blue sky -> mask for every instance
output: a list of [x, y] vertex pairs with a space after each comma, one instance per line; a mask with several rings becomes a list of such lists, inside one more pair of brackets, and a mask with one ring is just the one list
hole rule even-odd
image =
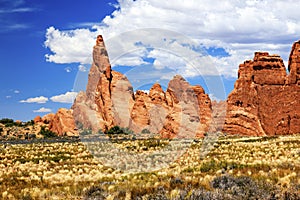
[[[88, 4], [84, 1], [58, 0], [47, 0], [43, 1], [35, 0], [26, 1], [10, 0], [0, 0], [0, 65], [1, 69], [0, 100], [0, 118], [6, 117], [15, 119], [28, 120], [33, 119], [34, 116], [47, 114], [35, 112], [42, 108], [50, 109], [54, 112], [60, 107], [70, 107], [69, 103], [64, 103], [54, 102], [49, 99], [46, 103], [22, 103], [19, 101], [42, 96], [48, 98], [65, 93], [72, 90], [77, 71], [78, 64], [69, 63], [65, 64], [59, 64], [47, 62], [45, 56], [49, 51], [44, 45], [46, 29], [51, 26], [64, 29], [68, 29], [77, 28], [86, 25], [83, 23], [99, 23], [105, 16], [110, 14], [115, 8], [108, 3], [115, 3], [114, 1], [98, 0], [90, 0]], [[68, 68], [72, 72], [66, 72]]]
[[167, 1], [151, 0], [118, 0], [114, 1], [104, 0], [75, 1], [67, 0], [0, 0], [0, 65], [1, 69], [0, 100], [0, 119], [5, 117], [26, 121], [32, 119], [37, 115], [43, 116], [49, 112], [56, 112], [58, 108], [63, 107], [70, 108], [72, 100], [78, 91], [85, 88], [86, 79], [91, 62], [91, 53], [95, 38], [99, 34], [103, 34], [113, 68], [126, 74], [135, 88], [147, 90], [151, 84], [158, 82], [167, 88], [167, 83], [173, 75], [179, 73], [192, 84], [201, 84], [212, 98], [224, 99], [232, 89], [237, 73], [239, 63], [247, 59], [252, 59], [255, 51], [266, 51], [276, 54], [280, 54], [286, 63], [292, 43], [300, 38], [300, 5], [300, 1], [236, 0], [224, 0], [216, 3], [206, 0]]

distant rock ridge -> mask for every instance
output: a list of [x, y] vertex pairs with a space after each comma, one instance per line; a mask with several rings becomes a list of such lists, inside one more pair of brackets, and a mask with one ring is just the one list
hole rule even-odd
[[93, 50], [93, 62], [90, 70], [86, 92], [80, 92], [76, 98], [72, 107], [75, 122], [81, 126], [91, 129], [96, 133], [98, 130], [105, 131], [116, 125], [122, 127], [126, 127], [137, 133], [142, 131], [143, 129], [147, 129], [151, 132], [161, 134], [161, 136], [166, 138], [183, 137], [203, 136], [208, 129], [211, 117], [211, 102], [208, 95], [206, 94], [201, 86], [192, 86], [179, 75], [175, 76], [170, 82], [165, 93], [161, 86], [156, 82], [150, 90], [149, 94], [139, 90], [134, 94], [133, 88], [128, 79], [121, 73], [111, 70], [111, 66], [102, 36], [97, 42]]
[[253, 60], [248, 60], [239, 65], [238, 76], [233, 90], [229, 95], [226, 102], [212, 102], [201, 86], [191, 86], [181, 75], [176, 75], [169, 83], [165, 92], [157, 82], [152, 86], [148, 94], [139, 90], [134, 93], [133, 88], [128, 79], [122, 74], [112, 70], [105, 45], [101, 36], [97, 40], [93, 50], [93, 62], [89, 74], [86, 91], [78, 94], [71, 109], [60, 110], [55, 114], [51, 113], [43, 117], [35, 117], [35, 122], [48, 124], [49, 129], [60, 135], [78, 135], [78, 131], [75, 125], [92, 129], [95, 133], [99, 130], [106, 131], [116, 125], [129, 128], [135, 132], [141, 132], [144, 128], [165, 138], [184, 137], [203, 137], [206, 132], [216, 132], [220, 131], [230, 134], [254, 136], [265, 136], [295, 134], [300, 133], [300, 40], [293, 44], [288, 63], [288, 75], [282, 59], [279, 55], [270, 55], [266, 52], [255, 52]]
[[233, 134], [259, 136], [272, 135], [278, 135], [295, 134], [300, 133], [300, 40], [294, 43], [290, 54], [288, 68], [290, 74], [287, 74], [283, 61], [279, 55], [270, 55], [266, 52], [256, 52], [253, 60], [246, 61], [239, 66], [238, 77], [233, 90], [229, 95], [227, 101], [227, 112], [223, 132]]

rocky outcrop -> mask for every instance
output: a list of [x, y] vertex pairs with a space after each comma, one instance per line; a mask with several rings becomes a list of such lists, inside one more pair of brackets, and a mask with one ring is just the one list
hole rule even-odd
[[50, 113], [45, 115], [42, 117], [42, 122], [45, 124], [50, 124], [50, 123], [53, 119], [55, 115], [54, 113]]
[[168, 104], [170, 107], [167, 113], [166, 118], [164, 122], [163, 127], [160, 133], [163, 137], [168, 138], [178, 137], [182, 138], [187, 137], [203, 136], [205, 132], [207, 132], [209, 127], [211, 116], [211, 102], [207, 94], [205, 94], [203, 88], [200, 86], [192, 86], [180, 76], [176, 75], [169, 83], [166, 93], [167, 98], [162, 98], [162, 100], [167, 99]]
[[73, 110], [71, 109], [61, 108], [56, 112], [58, 113], [50, 113], [43, 116], [44, 117], [36, 116], [34, 119], [34, 124], [46, 127], [49, 130], [55, 133], [59, 136], [78, 136], [79, 134], [77, 127], [76, 127], [73, 115]]
[[110, 66], [107, 52], [103, 40], [97, 41], [93, 51], [93, 63], [90, 70], [86, 92], [80, 92], [76, 98], [72, 108], [74, 110], [73, 115], [76, 122], [80, 127], [91, 129], [95, 132], [100, 131], [106, 131], [110, 128], [116, 125], [123, 127], [127, 127], [135, 132], [140, 132], [144, 129], [148, 129], [150, 132], [159, 133], [166, 138], [203, 136], [204, 133], [208, 131], [211, 117], [211, 101], [201, 86], [192, 86], [179, 75], [175, 76], [170, 82], [165, 93], [158, 83], [154, 84], [150, 90], [149, 95], [139, 90], [134, 95], [133, 88], [128, 79], [120, 73], [113, 71]]
[[58, 136], [74, 136], [78, 135], [78, 132], [76, 127], [75, 124], [73, 116], [73, 110], [70, 109], [60, 108], [57, 112], [53, 117], [52, 119], [48, 119], [49, 121], [49, 130], [58, 134]]
[[93, 50], [93, 63], [90, 69], [86, 91], [78, 93], [71, 110], [60, 109], [56, 114], [49, 114], [42, 117], [36, 117], [33, 122], [47, 124], [50, 130], [62, 135], [74, 135], [78, 134], [75, 121], [78, 128], [91, 129], [95, 132], [106, 131], [116, 125], [128, 128], [138, 133], [145, 129], [153, 133], [158, 133], [164, 138], [185, 137], [203, 137], [205, 132], [217, 132], [222, 131], [226, 133], [233, 134], [257, 136], [295, 134], [300, 133], [300, 41], [294, 43], [290, 56], [288, 66], [288, 75], [281, 56], [275, 55], [270, 55], [266, 52], [256, 52], [253, 59], [246, 61], [239, 66], [238, 77], [233, 90], [228, 97], [227, 102], [212, 102], [201, 86], [192, 86], [182, 77], [178, 75], [171, 80], [165, 92], [158, 83], [153, 85], [148, 94], [142, 91], [134, 91], [128, 79], [122, 74], [112, 70], [102, 37], [98, 37]]
[[288, 68], [289, 74], [287, 75], [283, 60], [277, 55], [270, 55], [264, 52], [256, 53], [253, 60], [246, 61], [239, 66], [238, 77], [233, 90], [228, 97], [227, 102], [227, 111], [223, 132], [233, 134], [261, 136], [268, 135], [276, 135], [295, 134], [300, 132], [300, 58], [300, 40], [294, 44], [290, 55]]
[[99, 130], [105, 131], [117, 124], [123, 127], [129, 127], [130, 117], [129, 109], [133, 106], [133, 89], [127, 78], [120, 73], [115, 71], [112, 71], [107, 52], [103, 41], [99, 41], [94, 47], [93, 52], [93, 62], [89, 74], [86, 92], [81, 92], [78, 94], [72, 107], [74, 111], [74, 119], [80, 126], [91, 129], [95, 132]]
[[33, 120], [33, 121], [35, 124], [43, 122], [42, 118], [40, 116], [36, 116]]

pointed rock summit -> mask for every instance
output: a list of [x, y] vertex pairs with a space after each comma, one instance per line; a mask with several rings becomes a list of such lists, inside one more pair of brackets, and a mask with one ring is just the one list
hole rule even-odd
[[108, 55], [102, 36], [100, 35], [96, 39], [96, 44], [93, 48], [93, 62], [89, 73], [87, 86], [85, 92], [82, 91], [78, 94], [72, 107], [74, 111], [74, 118], [77, 123], [86, 128], [90, 128], [94, 131], [100, 130], [105, 131], [118, 123], [120, 126], [129, 127], [129, 108], [133, 102], [133, 89], [127, 78], [120, 73], [111, 70], [111, 66], [109, 60]]
[[208, 129], [209, 123], [211, 116], [211, 101], [201, 86], [192, 86], [179, 75], [175, 76], [170, 82], [165, 93], [161, 86], [156, 82], [150, 90], [149, 94], [139, 91], [134, 94], [133, 88], [128, 79], [121, 73], [111, 70], [111, 66], [102, 36], [98, 36], [96, 43], [93, 49], [93, 62], [89, 74], [86, 92], [80, 92], [77, 97], [72, 107], [74, 118], [76, 123], [83, 127], [91, 129], [95, 132], [100, 130], [105, 132], [115, 125], [122, 127], [126, 127], [138, 133], [147, 128], [150, 132], [162, 134], [160, 135], [167, 138], [184, 137], [203, 136]]

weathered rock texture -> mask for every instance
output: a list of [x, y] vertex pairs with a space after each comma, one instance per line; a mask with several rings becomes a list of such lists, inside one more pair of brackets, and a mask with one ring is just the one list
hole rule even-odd
[[43, 116], [44, 117], [36, 116], [34, 119], [34, 124], [47, 127], [49, 130], [55, 133], [59, 136], [77, 136], [79, 135], [73, 116], [73, 110], [71, 109], [61, 108], [56, 112], [58, 113], [50, 113]]
[[213, 102], [212, 100], [212, 117], [209, 132], [222, 132], [224, 125], [226, 115], [227, 107], [227, 102], [225, 101], [218, 101], [214, 100]]
[[78, 94], [72, 107], [74, 111], [74, 118], [77, 123], [86, 128], [90, 128], [94, 131], [102, 130], [104, 131], [117, 124], [123, 127], [128, 127], [130, 115], [129, 110], [133, 105], [133, 89], [127, 78], [120, 73], [111, 70], [111, 67], [106, 49], [103, 41], [95, 45], [93, 51], [93, 62], [89, 74], [87, 87], [85, 92], [82, 91]]
[[[73, 116], [73, 110], [71, 109], [60, 108], [55, 115], [48, 115], [53, 117], [51, 118], [53, 119], [46, 119], [44, 120], [49, 120], [48, 122], [49, 124], [49, 130], [50, 130], [58, 134], [58, 136], [77, 136], [78, 134], [77, 127], [76, 129], [75, 122]], [[45, 122], [46, 123], [47, 121], [45, 121]]]
[[135, 132], [141, 132], [144, 128], [154, 133], [159, 133], [166, 138], [203, 136], [204, 133], [208, 131], [212, 114], [211, 107], [211, 102], [208, 96], [200, 86], [192, 86], [179, 75], [175, 76], [170, 82], [165, 93], [158, 83], [154, 84], [150, 90], [149, 95], [139, 90], [134, 94], [133, 88], [127, 78], [120, 73], [111, 70], [111, 67], [106, 49], [103, 41], [98, 41], [93, 50], [93, 63], [90, 70], [86, 92], [80, 92], [76, 98], [72, 108], [74, 111], [73, 115], [76, 122], [80, 127], [89, 128], [96, 132], [99, 130], [106, 131], [110, 128], [116, 125], [129, 128]]
[[277, 55], [270, 55], [267, 53], [255, 53], [254, 59], [240, 64], [238, 74], [238, 79], [235, 84], [234, 89], [227, 98], [227, 111], [225, 123], [223, 131], [232, 134], [261, 136], [268, 135], [276, 135], [295, 134], [300, 132], [300, 40], [294, 44], [290, 55], [288, 67], [289, 72], [288, 76], [282, 59]]

